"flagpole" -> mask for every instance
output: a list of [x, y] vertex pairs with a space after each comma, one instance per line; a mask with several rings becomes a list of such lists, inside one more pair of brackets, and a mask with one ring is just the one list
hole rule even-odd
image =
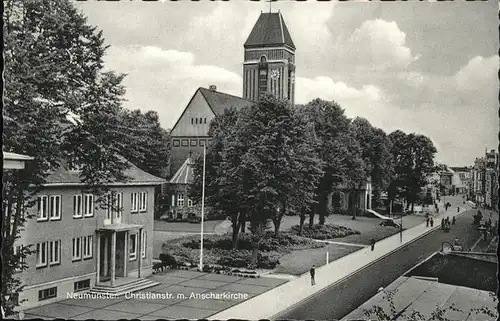
[[201, 223], [200, 244], [200, 256], [199, 267], [199, 271], [203, 271], [203, 244], [204, 222], [204, 208], [205, 186], [205, 177], [206, 155], [206, 143], [204, 144], [203, 153], [203, 171], [202, 188], [201, 219]]

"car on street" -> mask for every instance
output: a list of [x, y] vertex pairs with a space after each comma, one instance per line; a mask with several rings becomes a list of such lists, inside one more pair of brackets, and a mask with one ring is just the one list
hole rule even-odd
[[391, 219], [385, 219], [381, 221], [380, 226], [386, 226], [400, 228], [400, 224], [398, 224], [395, 220]]

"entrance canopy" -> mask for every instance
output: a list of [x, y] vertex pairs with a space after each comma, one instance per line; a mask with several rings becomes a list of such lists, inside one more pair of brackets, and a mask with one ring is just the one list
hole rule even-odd
[[117, 232], [133, 230], [142, 228], [144, 227], [143, 225], [133, 224], [117, 223], [119, 224], [114, 224], [103, 226], [98, 228], [98, 231], [113, 231]]

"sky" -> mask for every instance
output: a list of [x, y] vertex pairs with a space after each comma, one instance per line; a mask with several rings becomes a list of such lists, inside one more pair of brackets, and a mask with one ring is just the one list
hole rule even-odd
[[[296, 47], [296, 103], [306, 103], [316, 98], [337, 101], [349, 117], [363, 117], [388, 133], [397, 129], [410, 133], [423, 134], [431, 138], [438, 151], [436, 160], [451, 166], [469, 166], [478, 157], [484, 156], [485, 148], [494, 149], [498, 146], [499, 119], [498, 114], [498, 2], [463, 2], [322, 2], [312, 1], [300, 2], [282, 0], [272, 3], [272, 12], [281, 11]], [[131, 1], [109, 2], [98, 1], [74, 2], [88, 18], [88, 22], [101, 30], [109, 48], [105, 58], [106, 68], [128, 75], [123, 82], [127, 89], [125, 107], [130, 109], [153, 110], [158, 112], [162, 126], [167, 129], [172, 128], [198, 87], [217, 86], [217, 91], [242, 96], [243, 44], [262, 11], [269, 12], [269, 3], [240, 0], [226, 1], [165, 1], [151, 2]]]

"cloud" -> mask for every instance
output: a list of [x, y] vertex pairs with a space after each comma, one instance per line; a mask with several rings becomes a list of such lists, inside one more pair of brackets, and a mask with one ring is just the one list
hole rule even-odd
[[340, 49], [338, 52], [343, 60], [349, 63], [349, 66], [356, 66], [364, 68], [368, 66], [373, 70], [383, 70], [391, 68], [405, 68], [411, 63], [419, 58], [419, 56], [413, 56], [411, 50], [406, 43], [406, 34], [400, 30], [396, 22], [390, 22], [379, 19], [364, 21], [359, 28], [355, 29], [351, 34], [344, 39], [340, 39], [337, 45]]
[[493, 56], [485, 58], [481, 56], [477, 56], [473, 58], [462, 68], [455, 74], [455, 80], [459, 89], [463, 91], [475, 91], [490, 87], [498, 87], [498, 79], [499, 59], [498, 55], [493, 55]]
[[218, 90], [236, 95], [241, 94], [241, 77], [237, 74], [215, 65], [207, 65], [197, 64], [194, 53], [161, 48], [153, 46], [133, 46], [119, 47], [115, 46], [110, 48], [105, 59], [107, 68], [129, 74], [123, 82], [127, 89], [125, 107], [130, 109], [155, 110], [159, 113], [161, 125], [166, 128], [171, 128], [184, 109], [198, 87], [207, 87], [212, 84], [217, 85]]
[[381, 90], [375, 86], [371, 85], [366, 85], [359, 89], [349, 86], [343, 82], [335, 82], [329, 77], [319, 76], [312, 79], [300, 77], [297, 77], [296, 82], [297, 94], [296, 101], [301, 104], [306, 103], [316, 98], [320, 98], [326, 100], [334, 100], [340, 103], [349, 103], [355, 101], [362, 101], [368, 103], [382, 100], [382, 95]]

